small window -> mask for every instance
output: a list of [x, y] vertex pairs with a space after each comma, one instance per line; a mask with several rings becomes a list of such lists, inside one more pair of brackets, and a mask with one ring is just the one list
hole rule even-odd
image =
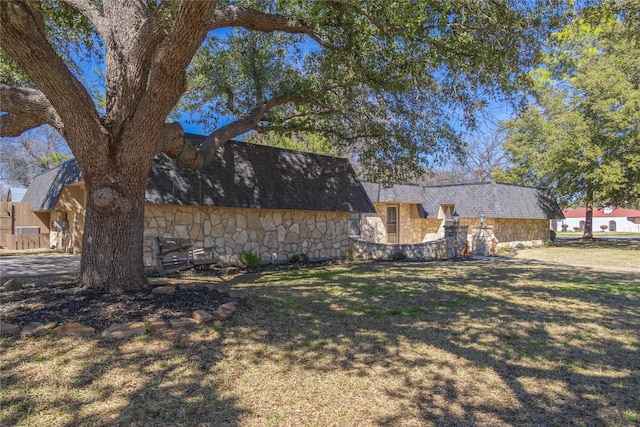
[[398, 233], [398, 217], [397, 213], [398, 209], [397, 206], [387, 206], [387, 237], [389, 243], [397, 243], [398, 239], [397, 235]]
[[351, 214], [349, 217], [349, 235], [361, 235], [361, 214]]

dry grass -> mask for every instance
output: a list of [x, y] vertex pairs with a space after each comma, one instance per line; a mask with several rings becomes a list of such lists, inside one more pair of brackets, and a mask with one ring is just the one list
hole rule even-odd
[[229, 321], [182, 333], [174, 331], [117, 342], [47, 336], [29, 339], [2, 338], [0, 405], [0, 425], [51, 426], [88, 425], [281, 426], [566, 425], [636, 425], [640, 423], [640, 289], [639, 275], [513, 263], [484, 262], [367, 264], [284, 271], [238, 276], [231, 285], [249, 292], [248, 303]]
[[640, 268], [640, 241], [623, 240], [613, 241], [595, 239], [591, 241], [585, 241], [578, 239], [557, 239], [555, 247], [546, 247], [532, 248], [518, 251], [516, 258], [555, 262], [562, 264], [577, 264], [607, 266]]

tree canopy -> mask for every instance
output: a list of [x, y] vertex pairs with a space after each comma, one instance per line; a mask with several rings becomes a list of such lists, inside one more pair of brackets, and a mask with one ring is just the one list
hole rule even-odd
[[[522, 71], [536, 62], [538, 41], [566, 5], [552, 2], [404, 1], [269, 1], [19, 0], [0, 3], [0, 111], [0, 136], [16, 136], [41, 124], [49, 124], [63, 136], [82, 169], [86, 192], [86, 213], [80, 283], [111, 291], [145, 286], [142, 254], [145, 183], [153, 156], [162, 151], [183, 165], [197, 170], [212, 162], [220, 145], [251, 130], [266, 131], [318, 132], [337, 145], [350, 145], [372, 176], [410, 174], [458, 146], [458, 125], [473, 122], [474, 112], [493, 96], [513, 93], [522, 82]], [[167, 123], [181, 99], [209, 125], [209, 135], [201, 146], [190, 145], [179, 122]], [[91, 64], [98, 66], [104, 93], [98, 103], [93, 82], [83, 80], [82, 72]]]
[[[542, 66], [532, 72], [537, 83], [534, 94], [536, 99], [517, 118], [504, 124], [509, 134], [505, 146], [513, 166], [505, 177], [518, 182], [549, 187], [566, 203], [630, 205], [640, 200], [640, 61], [640, 43], [631, 37], [617, 15], [607, 10], [597, 9], [578, 18], [551, 37]], [[591, 229], [585, 231], [585, 235], [590, 235]]]

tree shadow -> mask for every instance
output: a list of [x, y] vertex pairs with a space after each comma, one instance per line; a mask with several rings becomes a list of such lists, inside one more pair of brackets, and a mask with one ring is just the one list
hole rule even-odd
[[[345, 370], [356, 376], [370, 376], [372, 365], [388, 369], [390, 376], [403, 377], [405, 385], [387, 390], [389, 398], [409, 400], [424, 422], [448, 425], [478, 425], [498, 421], [508, 424], [610, 424], [615, 421], [625, 424], [624, 413], [637, 417], [639, 412], [640, 360], [638, 349], [640, 322], [640, 300], [635, 275], [536, 266], [471, 263], [455, 264], [430, 272], [431, 264], [398, 264], [388, 263], [315, 275], [311, 272], [287, 275], [287, 283], [278, 282], [275, 276], [256, 283], [241, 285], [256, 297], [248, 311], [255, 336], [264, 337], [262, 344], [279, 347], [277, 362], [319, 371]], [[490, 398], [462, 397], [463, 393], [482, 393], [485, 387], [473, 378], [465, 378], [468, 365], [500, 379], [493, 387], [513, 400], [503, 405]], [[404, 414], [389, 414], [376, 420], [377, 425], [394, 425], [402, 423]], [[428, 347], [432, 353], [404, 355], [402, 349], [406, 342], [418, 347]], [[259, 363], [270, 356], [262, 351], [258, 354], [245, 354], [254, 363]], [[622, 342], [617, 335], [636, 337], [635, 343]], [[427, 373], [421, 378], [414, 375], [416, 368]], [[438, 363], [448, 374], [438, 373]], [[267, 320], [279, 315], [279, 322]], [[244, 322], [242, 315], [233, 322]]]

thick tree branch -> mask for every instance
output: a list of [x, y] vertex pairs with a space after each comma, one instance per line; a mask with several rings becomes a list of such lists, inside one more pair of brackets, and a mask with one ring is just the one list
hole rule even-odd
[[147, 89], [141, 100], [132, 121], [146, 127], [151, 131], [155, 131], [157, 122], [162, 123], [187, 88], [186, 75], [186, 69], [207, 34], [207, 24], [211, 19], [216, 3], [212, 1], [187, 1], [180, 4], [170, 32], [159, 45], [152, 61], [152, 66]]
[[[90, 96], [82, 85], [71, 72], [47, 39], [43, 17], [30, 1], [16, 1], [0, 1], [0, 47], [11, 56], [37, 86], [56, 112], [61, 122], [66, 124], [63, 130], [63, 134], [69, 143], [75, 155], [81, 162], [88, 157], [87, 152], [106, 149], [106, 145], [100, 145], [97, 136], [104, 134], [101, 120]], [[93, 138], [93, 144], [84, 144], [87, 138]]]
[[2, 127], [0, 127], [0, 134], [3, 136], [17, 136], [25, 131], [43, 124], [49, 124], [61, 133], [63, 130], [63, 125], [57, 113], [46, 97], [39, 90], [21, 87], [15, 87], [0, 83], [0, 110], [9, 113], [2, 116]]
[[201, 169], [213, 160], [218, 149], [231, 139], [256, 128], [267, 111], [279, 105], [294, 101], [298, 98], [284, 97], [271, 100], [256, 107], [248, 114], [233, 122], [219, 128], [206, 138], [201, 147], [193, 146], [184, 136], [184, 132], [181, 125], [174, 123], [164, 125], [161, 135], [158, 140], [157, 150], [166, 154], [175, 159], [178, 164], [193, 169]]
[[278, 31], [293, 34], [302, 34], [306, 35], [323, 47], [328, 49], [339, 50], [345, 50], [341, 47], [324, 41], [318, 33], [309, 26], [300, 20], [290, 16], [278, 14], [271, 14], [240, 6], [234, 5], [229, 5], [215, 10], [215, 14], [209, 25], [209, 30], [230, 27], [240, 27], [252, 30], [264, 32], [273, 32]]

